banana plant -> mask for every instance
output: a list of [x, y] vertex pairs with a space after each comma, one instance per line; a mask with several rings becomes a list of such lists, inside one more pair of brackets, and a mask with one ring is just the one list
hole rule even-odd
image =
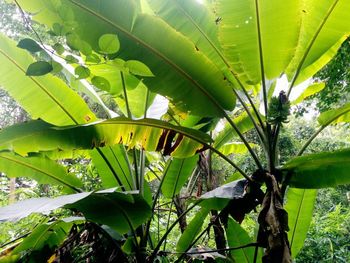
[[[39, 233], [45, 236], [51, 252], [46, 260], [63, 260], [66, 249], [75, 239], [78, 225], [81, 234], [88, 229], [112, 242], [114, 249], [109, 260], [113, 262], [118, 254], [123, 261], [144, 262], [212, 258], [219, 260], [243, 262], [292, 262], [302, 246], [311, 220], [317, 189], [350, 183], [348, 172], [350, 149], [303, 155], [308, 146], [328, 126], [349, 121], [349, 105], [323, 113], [318, 117], [319, 129], [305, 143], [296, 156], [285, 163], [280, 163], [278, 140], [284, 124], [288, 119], [290, 108], [324, 88], [322, 84], [305, 85], [335, 54], [350, 32], [350, 3], [346, 0], [317, 1], [313, 0], [250, 0], [246, 1], [232, 0], [197, 1], [193, 0], [107, 0], [100, 2], [89, 0], [14, 0], [20, 12], [37, 39], [23, 39], [18, 44], [4, 36], [0, 37], [1, 86], [28, 111], [33, 120], [0, 131], [0, 170], [10, 177], [26, 176], [42, 184], [53, 184], [62, 187], [64, 195], [53, 199], [43, 198], [25, 200], [1, 209], [0, 221], [15, 220], [33, 213], [46, 213], [58, 208], [69, 209], [78, 219], [43, 222], [19, 243], [15, 242], [7, 259], [23, 260], [43, 250], [44, 244], [36, 245], [33, 241]], [[78, 177], [66, 171], [59, 159], [72, 158], [83, 151], [97, 170], [104, 188], [85, 193]], [[98, 103], [109, 117], [111, 111], [102, 100], [106, 97], [112, 100], [121, 116], [99, 120], [76, 90]], [[220, 184], [224, 179], [213, 171], [212, 158], [221, 158], [237, 172], [236, 181]], [[246, 215], [255, 209], [259, 210], [256, 235], [251, 238], [241, 225]], [[253, 173], [239, 166], [232, 154], [248, 152], [255, 165]], [[32, 25], [31, 19], [45, 27], [55, 37], [56, 43], [45, 43]], [[213, 228], [216, 248], [198, 247], [199, 242]], [[180, 236], [173, 251], [167, 240], [173, 232]], [[151, 118], [151, 107], [164, 108], [158, 119]], [[257, 134], [259, 145], [251, 143], [246, 135], [249, 131]], [[81, 227], [80, 221], [93, 223], [93, 227]], [[219, 121], [225, 128], [218, 132], [216, 128]], [[291, 93], [299, 94], [298, 98], [291, 102]], [[163, 103], [157, 105], [157, 98], [163, 98]], [[282, 79], [288, 84], [281, 88]], [[73, 67], [73, 71], [62, 70]]]

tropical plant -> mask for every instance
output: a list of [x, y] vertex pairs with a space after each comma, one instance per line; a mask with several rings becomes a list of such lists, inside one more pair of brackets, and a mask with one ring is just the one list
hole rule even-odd
[[[50, 34], [57, 37], [57, 42], [50, 46], [37, 35], [35, 39], [22, 39], [18, 44], [2, 36], [0, 40], [0, 84], [35, 119], [0, 131], [0, 169], [10, 177], [25, 176], [44, 184], [58, 185], [64, 194], [58, 197], [29, 199], [1, 208], [0, 221], [23, 218], [32, 213], [46, 213], [58, 208], [70, 209], [73, 217], [47, 220], [35, 227], [31, 234], [12, 245], [4, 260], [38, 260], [37, 255], [42, 252], [44, 261], [65, 261], [79, 254], [83, 260], [88, 257], [97, 260], [101, 257], [107, 262], [126, 261], [151, 262], [158, 261], [214, 258], [218, 261], [253, 262], [291, 262], [303, 245], [310, 222], [318, 188], [332, 187], [350, 182], [348, 172], [350, 149], [301, 156], [314, 138], [328, 126], [349, 120], [349, 104], [323, 113], [318, 118], [320, 127], [302, 146], [296, 157], [282, 164], [277, 142], [284, 123], [288, 121], [290, 107], [322, 89], [323, 84], [306, 82], [333, 57], [350, 32], [349, 0], [318, 1], [314, 0], [258, 1], [219, 0], [213, 1], [177, 0], [107, 0], [103, 1], [77, 0], [14, 0], [29, 28], [35, 32], [31, 19], [47, 27]], [[62, 166], [61, 160], [78, 156], [91, 159], [99, 174], [103, 188], [83, 193], [81, 180]], [[212, 167], [212, 161], [217, 155], [234, 168], [235, 173], [228, 184]], [[260, 211], [256, 221], [257, 230], [252, 238], [241, 225], [247, 215], [258, 207]], [[233, 154], [249, 152], [256, 167], [252, 174], [237, 164]], [[110, 119], [99, 120], [81, 97], [81, 92], [100, 105]], [[167, 239], [179, 224], [181, 235], [176, 244], [176, 252], [166, 249]], [[214, 236], [215, 249], [195, 245], [208, 233]], [[106, 106], [102, 96], [112, 99], [118, 106], [120, 116]], [[248, 141], [247, 132], [253, 130], [260, 141], [259, 146]], [[112, 245], [108, 255], [100, 253], [105, 243]], [[215, 128], [220, 120], [224, 127], [220, 132]], [[298, 99], [291, 100], [290, 94], [299, 93]], [[284, 91], [279, 92], [282, 82], [287, 83]], [[28, 52], [41, 59], [36, 62]], [[72, 249], [78, 243], [83, 250]]]

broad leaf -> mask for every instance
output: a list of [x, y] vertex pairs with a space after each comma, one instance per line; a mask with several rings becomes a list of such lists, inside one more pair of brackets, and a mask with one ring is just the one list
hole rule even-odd
[[319, 125], [326, 126], [330, 124], [334, 124], [342, 122], [349, 122], [350, 120], [350, 103], [348, 103], [343, 106], [337, 109], [327, 110], [329, 111], [323, 112], [318, 118]]
[[29, 77], [24, 75], [28, 65], [34, 62], [33, 58], [25, 51], [17, 48], [14, 42], [1, 35], [0, 36], [0, 76], [7, 76], [0, 79], [0, 85], [9, 92], [12, 97], [21, 104], [24, 109], [29, 112], [32, 118], [39, 118], [56, 125], [68, 125], [72, 124], [85, 123], [96, 120], [95, 116], [89, 109], [84, 101], [61, 80], [50, 75], [39, 77]]
[[325, 152], [316, 154], [312, 154], [295, 158], [286, 163], [282, 168], [282, 171], [285, 177], [285, 183], [292, 187], [299, 188], [311, 188], [315, 189], [319, 188], [334, 187], [338, 185], [346, 184], [350, 184], [350, 177], [349, 173], [350, 165], [350, 149], [331, 152]]
[[95, 147], [110, 146], [117, 144], [123, 144], [131, 148], [140, 147], [148, 151], [162, 151], [166, 155], [170, 155], [180, 158], [184, 158], [192, 156], [198, 151], [203, 150], [203, 144], [208, 144], [211, 140], [209, 136], [197, 130], [174, 126], [165, 122], [151, 119], [133, 120], [121, 117], [112, 119], [91, 124], [85, 125], [62, 127], [55, 127], [41, 121], [34, 121], [27, 123], [10, 127], [0, 132], [0, 150], [5, 149], [11, 149], [18, 153], [23, 154], [30, 152], [49, 151], [83, 149], [91, 149]]
[[203, 3], [200, 3], [196, 0], [177, 0], [173, 1], [155, 0], [149, 0], [150, 5], [156, 14], [159, 16], [171, 26], [191, 40], [196, 47], [198, 49], [219, 66], [221, 67], [225, 66], [224, 58], [221, 49], [221, 47], [217, 38], [217, 25], [215, 22], [216, 18], [214, 13], [210, 9], [210, 7]]
[[164, 175], [165, 177], [163, 181], [162, 188], [162, 192], [164, 196], [168, 198], [172, 198], [179, 193], [181, 189], [191, 175], [197, 164], [198, 160], [198, 155], [185, 159], [177, 159], [175, 158], [168, 163], [167, 173]]
[[33, 213], [41, 213], [46, 214], [53, 210], [60, 208], [68, 204], [73, 203], [90, 195], [90, 192], [84, 192], [86, 193], [81, 193], [69, 195], [64, 195], [54, 198], [50, 198], [46, 197], [38, 198], [27, 199], [22, 201], [17, 202], [11, 205], [3, 207], [0, 207], [0, 221], [16, 221], [28, 216]]
[[[225, 155], [234, 154], [243, 154], [247, 152], [248, 150], [244, 143], [236, 142], [231, 142], [233, 143], [228, 143], [219, 148], [219, 151]], [[250, 143], [251, 148], [252, 147], [256, 147], [258, 145]]]
[[29, 65], [26, 71], [26, 75], [29, 76], [40, 76], [45, 75], [53, 71], [53, 68], [51, 64], [45, 61], [38, 61]]
[[0, 208], [0, 221], [17, 220], [27, 216], [32, 213], [46, 213], [61, 207], [75, 210], [83, 213], [86, 219], [98, 223], [108, 225], [117, 231], [122, 234], [134, 229], [147, 220], [151, 214], [151, 210], [147, 202], [138, 195], [133, 193], [126, 193], [114, 192], [114, 188], [93, 193], [82, 193], [57, 197], [52, 199], [48, 198], [38, 198], [23, 200], [12, 205]]
[[77, 75], [78, 79], [84, 79], [90, 76], [90, 70], [87, 68], [83, 66], [79, 66], [75, 68], [75, 75]]
[[298, 39], [301, 16], [301, 0], [292, 0], [282, 1], [278, 0], [262, 1], [248, 0], [244, 1], [236, 0], [219, 0], [217, 9], [218, 15], [222, 19], [219, 23], [219, 39], [225, 55], [234, 71], [243, 82], [247, 84], [259, 84], [262, 79], [262, 72], [267, 79], [273, 79], [279, 76], [284, 70], [293, 56]]
[[[232, 126], [227, 123], [224, 128], [217, 136], [215, 140], [214, 145], [217, 149], [221, 147], [228, 142], [233, 138], [238, 137], [237, 133], [235, 131], [232, 127]], [[244, 112], [244, 113], [233, 119], [233, 121], [242, 134], [245, 133], [254, 128], [254, 126], [247, 113]]]
[[117, 35], [109, 34], [105, 34], [100, 37], [98, 42], [100, 50], [101, 53], [108, 54], [112, 54], [117, 53], [120, 47], [119, 39], [118, 39]]
[[111, 85], [107, 79], [103, 77], [99, 76], [95, 76], [91, 79], [91, 83], [96, 87], [99, 89], [106, 91], [110, 91], [111, 87]]
[[68, 174], [63, 166], [58, 165], [56, 162], [42, 156], [35, 156], [23, 157], [11, 152], [0, 152], [0, 171], [5, 173], [9, 177], [25, 177], [30, 178], [36, 180], [40, 184], [52, 184], [59, 185], [63, 186], [70, 191], [79, 191], [78, 188], [82, 187], [81, 181], [72, 174]]
[[[127, 59], [138, 59], [149, 67], [156, 77], [145, 79], [145, 83], [151, 91], [171, 98], [176, 105], [198, 115], [205, 116], [209, 115], [222, 116], [224, 110], [232, 110], [235, 105], [235, 99], [228, 82], [217, 66], [208, 59], [204, 54], [197, 50], [191, 41], [166, 23], [160, 18], [147, 14], [137, 14], [137, 6], [135, 1], [123, 0], [119, 1], [105, 0], [102, 9], [94, 0], [84, 1], [64, 1], [62, 6], [58, 5], [54, 6], [35, 0], [28, 3], [22, 0], [20, 4], [27, 10], [37, 14], [34, 19], [50, 25], [55, 22], [61, 22], [62, 18], [57, 15], [57, 9], [73, 10], [74, 16], [73, 20], [80, 25], [76, 33], [83, 40], [88, 42], [94, 49], [98, 50], [98, 39], [105, 34], [117, 34], [120, 41], [120, 54]], [[159, 41], [159, 36], [162, 36], [162, 41]]]
[[42, 224], [34, 228], [31, 234], [22, 241], [19, 246], [14, 249], [12, 253], [16, 254], [28, 250], [35, 251], [39, 251], [47, 245], [50, 249], [54, 249], [62, 243], [67, 236], [72, 225], [72, 223], [68, 223], [63, 221], [57, 221], [55, 222]]
[[131, 190], [134, 189], [133, 186], [132, 171], [131, 171], [127, 153], [123, 145], [116, 145], [112, 147], [106, 147], [94, 149], [90, 153], [94, 166], [96, 167], [99, 174], [104, 188], [110, 188], [119, 186], [127, 190]]
[[181, 236], [178, 242], [177, 241], [176, 250], [178, 252], [184, 252], [189, 249], [191, 244], [194, 240], [201, 230], [206, 217], [209, 214], [210, 210], [205, 208], [201, 208], [196, 214], [189, 224], [186, 229]]
[[346, 0], [331, 0], [326, 2], [315, 0], [304, 0], [302, 3], [302, 23], [300, 32], [299, 41], [293, 60], [287, 70], [288, 75], [290, 79], [294, 76], [295, 72], [300, 73], [297, 77], [295, 84], [297, 84], [311, 77], [327, 63], [336, 54], [337, 50], [350, 32], [350, 23], [343, 21], [349, 21], [350, 15], [348, 11], [350, 8], [350, 2]]
[[289, 188], [287, 192], [285, 209], [288, 213], [288, 222], [289, 228], [288, 237], [290, 244], [292, 255], [294, 259], [298, 254], [303, 245], [311, 222], [315, 200], [316, 200], [317, 190], [311, 190], [301, 189]]
[[129, 69], [130, 73], [131, 73], [135, 75], [147, 77], [152, 77], [154, 76], [150, 69], [144, 64], [142, 62], [135, 60], [130, 60], [125, 62], [125, 67]]
[[20, 48], [25, 49], [33, 53], [41, 51], [42, 49], [37, 42], [31, 39], [28, 38], [20, 40], [17, 46]]
[[292, 104], [297, 104], [303, 101], [307, 98], [319, 92], [325, 88], [325, 83], [315, 83], [306, 88], [293, 102], [292, 100]]
[[[228, 246], [233, 248], [235, 247], [239, 247], [252, 243], [252, 241], [247, 232], [235, 221], [231, 218], [228, 218], [228, 225], [226, 230], [226, 234], [228, 245]], [[233, 258], [235, 262], [249, 263], [254, 261], [254, 247], [246, 247], [248, 248], [244, 248], [230, 251], [230, 254], [232, 258]]]

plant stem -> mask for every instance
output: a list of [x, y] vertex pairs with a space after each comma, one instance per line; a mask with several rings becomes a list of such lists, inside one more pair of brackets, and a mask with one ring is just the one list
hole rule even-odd
[[[231, 126], [235, 131], [238, 135], [247, 148], [254, 160], [256, 164], [260, 170], [263, 170], [263, 168], [257, 156], [247, 141], [244, 137], [242, 133], [241, 133], [236, 125], [228, 115], [225, 111], [224, 114], [224, 116]], [[211, 147], [211, 149], [216, 149], [212, 147]], [[238, 170], [236, 167], [235, 168]]]
[[157, 245], [153, 251], [149, 259], [149, 262], [153, 262], [154, 259], [158, 253], [161, 246], [164, 241], [175, 226], [176, 226], [180, 219], [188, 213], [201, 202], [203, 201], [201, 200], [197, 200], [193, 205], [187, 208], [185, 212], [176, 219], [172, 224], [161, 238]]
[[306, 149], [311, 143], [318, 135], [319, 134], [329, 125], [324, 125], [320, 127], [308, 140], [303, 146], [297, 154], [297, 156], [301, 156], [304, 152]]

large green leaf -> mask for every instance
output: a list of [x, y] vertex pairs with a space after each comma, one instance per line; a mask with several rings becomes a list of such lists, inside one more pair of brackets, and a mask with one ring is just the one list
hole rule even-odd
[[[224, 128], [217, 136], [215, 140], [214, 145], [217, 149], [221, 147], [228, 142], [233, 138], [238, 137], [237, 133], [235, 131], [229, 123], [226, 123], [226, 124]], [[245, 112], [233, 119], [233, 121], [241, 133], [245, 133], [254, 128], [254, 126], [250, 118], [246, 112]]]
[[297, 189], [293, 188], [289, 188], [286, 197], [287, 201], [285, 207], [285, 208], [288, 213], [288, 222], [289, 228], [288, 237], [290, 244], [292, 254], [293, 258], [295, 258], [303, 246], [311, 221], [315, 200], [316, 200], [317, 190]]
[[316, 154], [312, 154], [295, 158], [286, 163], [281, 169], [285, 176], [285, 183], [292, 187], [299, 188], [311, 188], [315, 189], [319, 188], [334, 187], [338, 185], [346, 184], [350, 184], [350, 177], [349, 173], [350, 165], [350, 149], [331, 152], [325, 152]]
[[[226, 231], [226, 235], [229, 247], [236, 248], [234, 247], [239, 247], [252, 243], [252, 241], [248, 234], [236, 221], [229, 217], [228, 220], [228, 225]], [[249, 263], [254, 261], [254, 247], [250, 247], [246, 248], [238, 249], [230, 251], [230, 254], [232, 258], [233, 258], [235, 262]]]
[[0, 152], [0, 171], [5, 173], [9, 177], [25, 177], [30, 178], [35, 180], [41, 184], [54, 184], [63, 186], [67, 189], [71, 191], [79, 191], [78, 188], [82, 187], [81, 181], [73, 175], [66, 172], [65, 168], [61, 166], [54, 161], [42, 156], [35, 156], [23, 157], [11, 152]]
[[200, 50], [209, 58], [220, 67], [224, 64], [224, 58], [221, 52], [221, 48], [217, 36], [217, 25], [215, 22], [216, 18], [214, 14], [206, 4], [200, 3], [196, 0], [174, 0], [170, 1], [158, 0], [148, 0], [149, 3], [156, 15], [159, 16], [171, 26], [180, 32], [193, 42], [199, 50]]
[[54, 249], [63, 242], [66, 237], [67, 236], [72, 225], [72, 223], [61, 221], [57, 221], [55, 222], [42, 224], [34, 228], [31, 234], [22, 241], [19, 246], [14, 249], [12, 253], [16, 254], [28, 250], [35, 251], [39, 251], [47, 245], [50, 249]]
[[350, 32], [350, 22], [349, 24], [350, 15], [348, 11], [350, 8], [350, 2], [347, 0], [332, 0], [324, 2], [325, 1], [311, 0], [304, 0], [302, 3], [302, 22], [299, 39], [299, 42], [293, 59], [287, 70], [287, 72], [290, 78], [294, 77], [295, 72], [300, 72], [296, 80], [295, 85], [311, 77], [327, 63], [336, 54], [337, 50]]
[[258, 1], [254, 0], [248, 0], [244, 1], [236, 0], [219, 0], [217, 9], [218, 15], [222, 19], [219, 24], [219, 39], [225, 55], [234, 71], [243, 82], [247, 84], [259, 84], [262, 78], [262, 65], [266, 79], [271, 79], [278, 77], [284, 70], [293, 56], [298, 39], [301, 16], [301, 0], [289, 0], [285, 1], [275, 0]]
[[[202, 52], [197, 50], [194, 44], [187, 38], [166, 23], [161, 18], [148, 14], [137, 14], [136, 1], [126, 0], [115, 1], [105, 0], [101, 6], [92, 0], [72, 0], [62, 1], [63, 5], [59, 7], [59, 1], [55, 1], [56, 5], [36, 0], [27, 3], [22, 0], [21, 4], [25, 9], [38, 14], [33, 18], [50, 25], [54, 22], [63, 22], [57, 13], [61, 10], [73, 10], [73, 18], [79, 25], [75, 33], [97, 50], [98, 37], [106, 33], [117, 34], [120, 40], [121, 48], [119, 52], [124, 59], [137, 59], [146, 64], [154, 74], [155, 78], [148, 78], [144, 80], [151, 91], [170, 97], [179, 107], [186, 109], [197, 115], [222, 115], [223, 109], [232, 110], [235, 104], [235, 99], [228, 82], [217, 66], [208, 59]], [[161, 34], [163, 41], [158, 41]]]
[[[233, 143], [228, 143], [219, 148], [220, 152], [224, 154], [224, 155], [235, 154], [243, 154], [247, 152], [248, 150], [245, 144], [244, 144], [240, 142], [231, 142]], [[252, 147], [256, 147], [258, 145], [250, 143], [251, 148]]]
[[148, 219], [151, 214], [151, 210], [146, 201], [137, 194], [128, 192], [114, 192], [114, 188], [93, 193], [82, 193], [71, 195], [66, 195], [54, 198], [34, 198], [18, 202], [12, 205], [0, 208], [0, 221], [17, 220], [27, 216], [32, 213], [45, 213], [61, 207], [75, 210], [83, 213], [86, 219], [98, 223], [107, 225], [113, 228], [121, 234], [127, 233], [128, 231], [133, 230]]
[[179, 159], [175, 158], [169, 162], [167, 172], [163, 181], [162, 188], [162, 192], [165, 197], [170, 198], [179, 193], [182, 187], [186, 182], [189, 177], [192, 173], [197, 164], [198, 159], [198, 155], [189, 158], [183, 159]]
[[332, 123], [334, 124], [342, 122], [349, 122], [350, 120], [350, 103], [348, 103], [343, 106], [337, 109], [332, 109], [322, 113], [318, 118], [319, 125], [326, 126]]
[[190, 247], [191, 244], [199, 233], [206, 218], [210, 211], [209, 209], [205, 208], [201, 208], [196, 214], [189, 224], [186, 229], [181, 236], [177, 243], [176, 247], [176, 251], [179, 252], [184, 252], [191, 248]]
[[94, 165], [97, 169], [101, 179], [103, 187], [106, 188], [116, 187], [119, 186], [126, 190], [130, 190], [134, 189], [133, 186], [132, 172], [130, 169], [127, 153], [123, 145], [114, 145], [116, 146], [99, 148], [92, 150], [90, 154]]
[[311, 85], [304, 90], [296, 99], [292, 101], [292, 104], [298, 104], [303, 101], [307, 98], [319, 92], [325, 88], [325, 83], [321, 82], [322, 83], [316, 83]]
[[199, 131], [187, 128], [174, 126], [162, 121], [150, 119], [134, 120], [121, 117], [91, 124], [65, 127], [55, 127], [41, 121], [35, 121], [10, 127], [0, 132], [0, 150], [9, 149], [21, 154], [25, 154], [29, 152], [49, 151], [83, 149], [91, 149], [95, 147], [110, 146], [117, 144], [123, 144], [131, 148], [138, 146], [148, 151], [162, 151], [166, 155], [171, 155], [180, 158], [184, 158], [192, 156], [198, 151], [203, 149], [203, 144], [208, 144], [211, 140], [209, 136]]
[[39, 118], [56, 125], [65, 125], [85, 123], [95, 121], [96, 117], [89, 109], [84, 101], [60, 79], [51, 75], [41, 76], [42, 77], [24, 76], [29, 65], [35, 61], [28, 52], [16, 47], [16, 43], [0, 34], [0, 64], [1, 62], [0, 73], [1, 77], [0, 81], [0, 85], [27, 110], [34, 119]]

